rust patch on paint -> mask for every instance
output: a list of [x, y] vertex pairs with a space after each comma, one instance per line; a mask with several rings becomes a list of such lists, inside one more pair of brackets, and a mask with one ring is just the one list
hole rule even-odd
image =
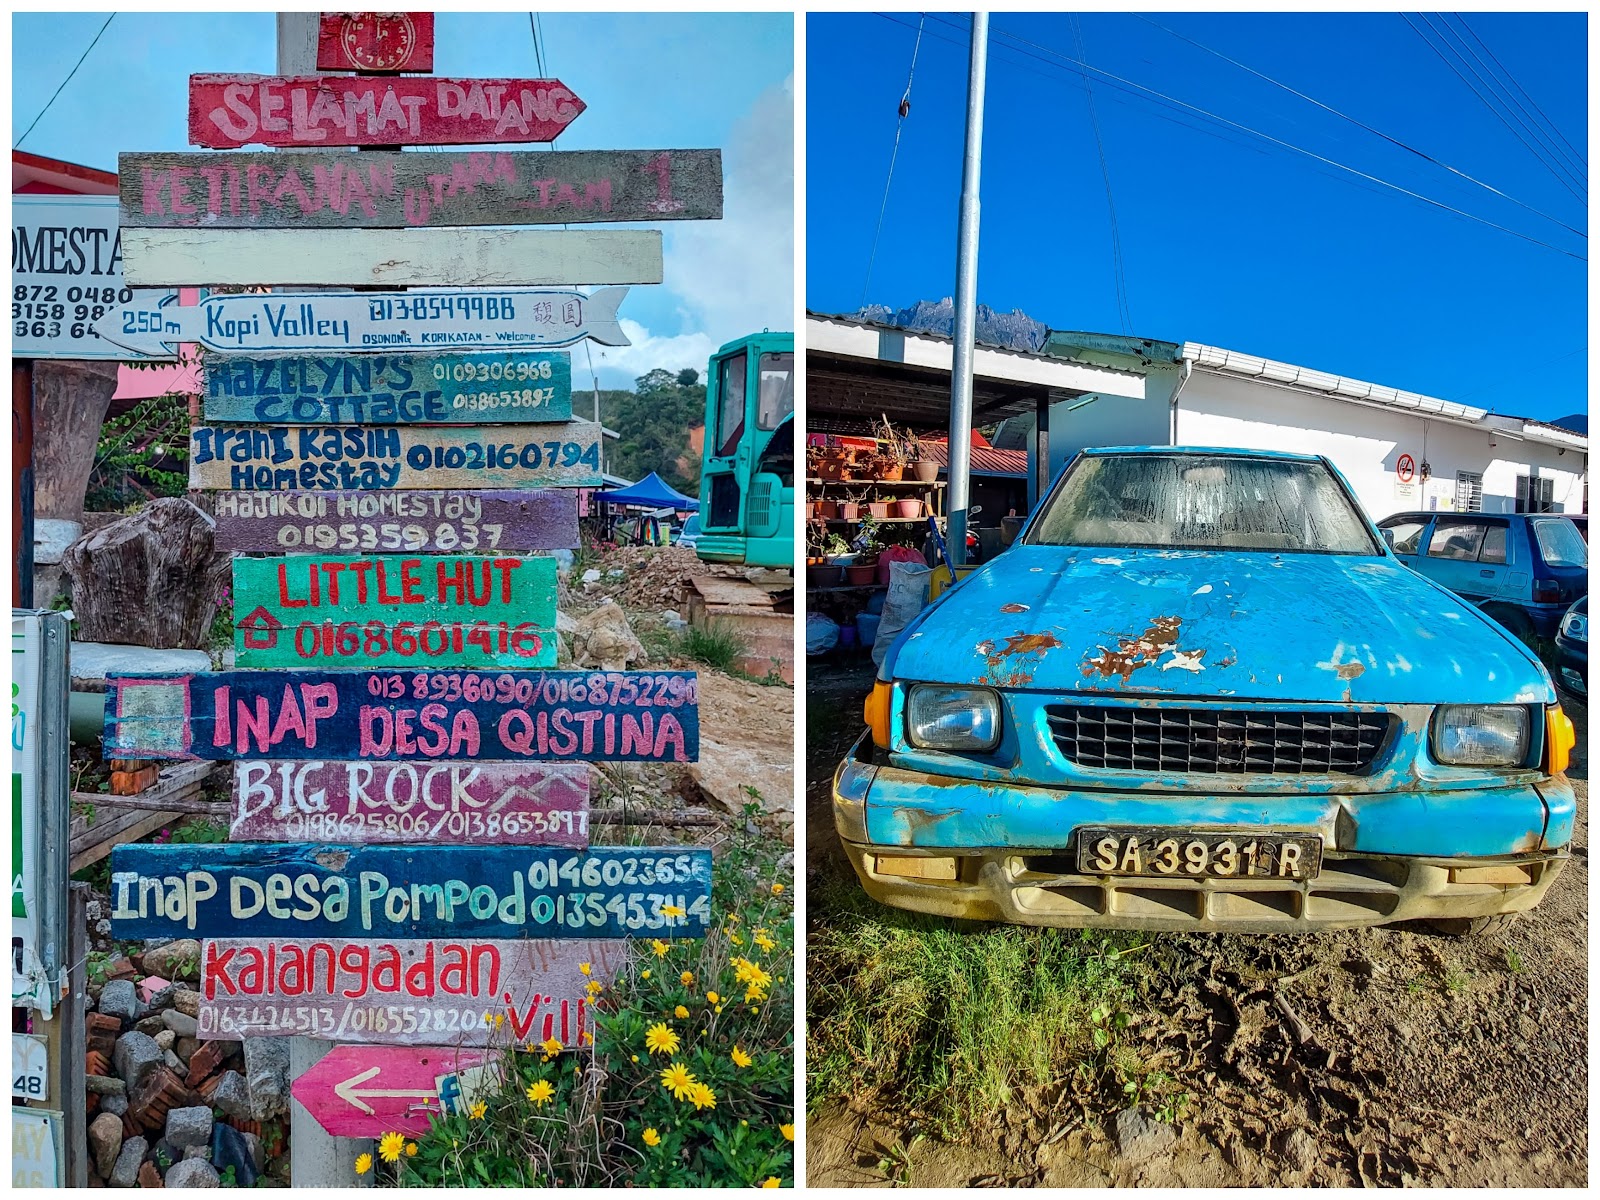
[[989, 674], [994, 685], [1002, 687], [1022, 687], [1032, 682], [1033, 671], [1014, 664], [1009, 672], [1001, 673], [1006, 659], [1016, 656], [1041, 655], [1061, 646], [1061, 642], [1050, 632], [1036, 633], [1021, 633], [1009, 636], [1004, 645], [996, 650], [991, 642], [985, 657]]
[[1365, 672], [1365, 666], [1357, 660], [1337, 666], [1336, 672], [1342, 680], [1352, 680]]
[[1181, 618], [1175, 616], [1155, 617], [1149, 627], [1137, 638], [1120, 637], [1115, 651], [1098, 645], [1099, 654], [1086, 660], [1082, 669], [1083, 676], [1088, 678], [1098, 674], [1103, 678], [1119, 677], [1126, 684], [1134, 671], [1152, 664], [1163, 653], [1175, 647], [1181, 625]]
[[1028, 606], [1013, 602], [1002, 606], [999, 611], [1006, 614], [1014, 614], [1028, 611]]

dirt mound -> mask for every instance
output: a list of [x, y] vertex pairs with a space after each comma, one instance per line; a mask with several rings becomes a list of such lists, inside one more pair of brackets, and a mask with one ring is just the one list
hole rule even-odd
[[744, 568], [736, 565], [707, 563], [700, 560], [693, 550], [674, 545], [665, 547], [620, 547], [603, 552], [590, 569], [600, 570], [600, 579], [583, 585], [580, 572], [569, 585], [582, 603], [593, 603], [605, 598], [613, 599], [627, 609], [653, 613], [672, 610], [682, 613], [692, 577], [707, 575], [738, 578], [743, 576]]
[[770, 824], [787, 838], [793, 825], [794, 697], [793, 688], [752, 684], [703, 669], [699, 672], [701, 737], [700, 761], [687, 767], [688, 780], [704, 799], [724, 811], [737, 815], [751, 798], [745, 788], [755, 788]]

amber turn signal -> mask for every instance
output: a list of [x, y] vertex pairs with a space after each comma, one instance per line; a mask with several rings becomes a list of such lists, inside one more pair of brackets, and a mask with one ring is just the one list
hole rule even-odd
[[890, 745], [890, 720], [892, 683], [876, 681], [864, 704], [864, 718], [872, 734], [874, 744], [880, 748], [888, 749]]
[[1558, 704], [1546, 709], [1546, 741], [1545, 772], [1552, 775], [1561, 774], [1567, 770], [1570, 760], [1570, 752], [1575, 745], [1576, 738], [1574, 725]]

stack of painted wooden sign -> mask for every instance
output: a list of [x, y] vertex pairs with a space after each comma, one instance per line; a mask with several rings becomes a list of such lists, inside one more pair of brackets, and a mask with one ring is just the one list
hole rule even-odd
[[[122, 846], [112, 853], [113, 929], [116, 937], [203, 937], [201, 1038], [307, 1035], [344, 1043], [294, 1083], [295, 1095], [336, 1135], [420, 1130], [436, 1107], [435, 1078], [483, 1061], [494, 1015], [516, 1040], [581, 1044], [588, 998], [577, 963], [608, 979], [629, 936], [700, 937], [709, 923], [710, 856], [706, 850], [589, 845], [588, 761], [690, 761], [698, 756], [697, 680], [691, 672], [554, 672], [556, 560], [527, 553], [577, 545], [576, 493], [545, 489], [599, 484], [599, 426], [571, 419], [569, 347], [585, 338], [625, 344], [614, 313], [625, 287], [585, 295], [576, 286], [660, 281], [659, 232], [475, 231], [465, 226], [720, 216], [720, 159], [716, 152], [122, 155], [123, 249], [129, 283], [345, 286], [402, 283], [458, 290], [212, 295], [193, 308], [119, 309], [101, 327], [107, 338], [147, 349], [187, 340], [204, 345], [205, 424], [192, 431], [191, 487], [215, 491], [217, 545], [235, 557], [236, 665], [248, 671], [108, 680], [105, 756], [236, 760], [230, 845]], [[199, 145], [339, 146], [549, 139], [583, 107], [558, 81], [321, 76], [299, 79], [193, 76], [190, 137]]]

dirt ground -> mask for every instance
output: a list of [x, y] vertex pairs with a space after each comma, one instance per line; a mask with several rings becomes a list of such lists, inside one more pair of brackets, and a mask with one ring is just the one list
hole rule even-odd
[[[1584, 1186], [1587, 1181], [1587, 712], [1568, 702], [1580, 736], [1571, 776], [1581, 801], [1572, 859], [1539, 908], [1505, 934], [1455, 940], [1408, 926], [1297, 936], [1155, 936], [1165, 962], [1156, 993], [1133, 1027], [1141, 1055], [1158, 1064], [1190, 1098], [1171, 1149], [1138, 1163], [1120, 1157], [1107, 1130], [1115, 1111], [1061, 1083], [1020, 1096], [1000, 1119], [957, 1145], [921, 1136], [890, 1102], [869, 1093], [813, 1113], [806, 1132], [809, 1186], [882, 1186], [895, 1181], [916, 1186]], [[857, 708], [871, 681], [871, 664], [831, 671], [812, 662], [808, 733], [808, 877], [847, 870], [834, 836], [827, 780], [861, 724], [834, 714]]]

